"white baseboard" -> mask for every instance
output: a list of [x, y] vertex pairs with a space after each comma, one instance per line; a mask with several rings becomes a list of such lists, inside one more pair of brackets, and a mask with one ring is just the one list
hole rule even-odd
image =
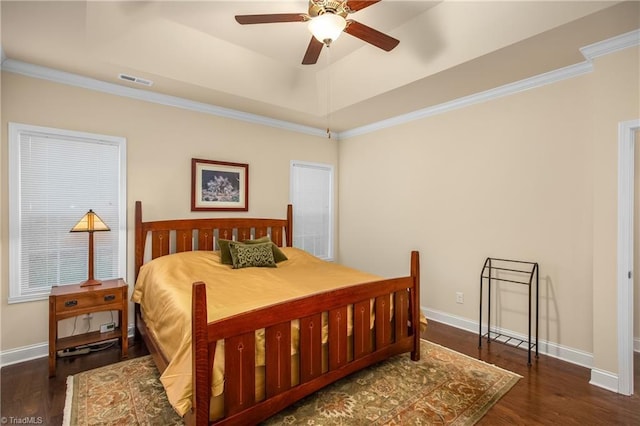
[[[585, 367], [591, 369], [591, 375], [590, 384], [613, 392], [618, 393], [618, 387], [619, 379], [617, 374], [610, 372], [593, 368], [593, 354], [539, 339], [538, 344], [539, 353], [554, 357], [567, 362]], [[467, 319], [432, 309], [422, 308], [423, 312], [427, 318], [439, 322], [477, 334], [479, 331], [477, 322]], [[496, 329], [495, 331], [509, 335], [523, 340], [528, 337], [515, 332], [504, 329]], [[634, 349], [638, 352], [640, 345], [640, 339], [634, 339]], [[486, 325], [482, 331], [483, 335], [486, 331]]]
[[592, 385], [600, 387], [613, 392], [618, 392], [618, 375], [607, 371], [591, 368], [591, 378], [589, 382]]
[[14, 364], [48, 356], [48, 342], [11, 349], [0, 352], [0, 367], [2, 367]]
[[[588, 368], [591, 368], [593, 364], [593, 354], [580, 350], [539, 339], [538, 342], [538, 353], [546, 355]], [[458, 328], [477, 334], [479, 331], [478, 322], [440, 311], [429, 309], [423, 307], [422, 310], [427, 318], [439, 322]], [[501, 328], [496, 329], [492, 327], [492, 332], [495, 331], [523, 340], [527, 340], [528, 336], [507, 329]], [[483, 335], [486, 331], [486, 325], [482, 331]]]
[[442, 323], [467, 331], [474, 333], [478, 333], [478, 323], [462, 317], [457, 316], [440, 311], [435, 310], [422, 307], [421, 309], [427, 318]]
[[[31, 360], [39, 358], [48, 357], [48, 342], [36, 344], [17, 348], [16, 348], [0, 352], [0, 367], [6, 366]], [[131, 338], [134, 336], [134, 325], [130, 324], [128, 326], [128, 337]]]

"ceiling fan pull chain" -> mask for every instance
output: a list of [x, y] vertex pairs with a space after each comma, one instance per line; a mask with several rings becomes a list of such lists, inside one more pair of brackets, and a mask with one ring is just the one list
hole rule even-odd
[[331, 50], [330, 45], [327, 45], [327, 87], [327, 92], [326, 96], [327, 100], [327, 127], [326, 131], [327, 133], [328, 139], [331, 139], [331, 127], [330, 123], [331, 111], [331, 89], [330, 85], [331, 81]]

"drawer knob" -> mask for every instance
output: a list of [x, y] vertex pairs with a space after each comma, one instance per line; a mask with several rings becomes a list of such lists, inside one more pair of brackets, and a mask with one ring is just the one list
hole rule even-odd
[[105, 295], [104, 297], [104, 301], [106, 302], [115, 300], [115, 295], [113, 294], [108, 294], [110, 295]]
[[77, 306], [77, 300], [66, 300], [64, 304], [65, 307], [73, 307]]

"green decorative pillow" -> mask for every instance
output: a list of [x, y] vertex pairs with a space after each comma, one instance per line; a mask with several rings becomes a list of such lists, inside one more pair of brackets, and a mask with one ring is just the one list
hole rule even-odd
[[219, 239], [218, 240], [218, 245], [220, 249], [220, 253], [221, 261], [222, 264], [232, 265], [233, 263], [229, 245], [232, 241], [233, 240]]
[[252, 244], [247, 244], [234, 242], [230, 242], [229, 247], [231, 254], [234, 269], [239, 269], [249, 267], [276, 267], [271, 246], [273, 246], [271, 242]]
[[274, 243], [271, 241], [269, 236], [265, 236], [257, 239], [251, 240], [244, 240], [243, 243], [250, 244], [259, 244], [269, 242], [271, 242], [272, 246], [273, 256], [276, 263], [283, 261], [288, 259], [284, 252]]
[[289, 259], [287, 257], [285, 254], [276, 244], [272, 242], [272, 250], [275, 262], [278, 263]]

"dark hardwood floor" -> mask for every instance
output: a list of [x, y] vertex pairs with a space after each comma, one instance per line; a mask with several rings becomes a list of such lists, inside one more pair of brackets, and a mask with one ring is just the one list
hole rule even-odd
[[527, 353], [525, 349], [519, 349], [495, 342], [488, 345], [483, 341], [482, 349], [478, 350], [478, 335], [431, 321], [424, 336], [428, 340], [519, 374], [524, 377], [480, 420], [479, 425], [581, 425], [585, 426], [606, 425], [640, 425], [640, 354], [634, 353], [634, 395], [629, 397], [614, 393], [589, 384], [591, 370], [541, 354], [538, 360], [533, 358], [531, 367], [527, 367]]
[[[3, 367], [0, 372], [0, 414], [4, 424], [12, 424], [11, 419], [24, 419], [31, 420], [26, 424], [58, 425], [62, 424], [65, 401], [67, 376], [120, 361], [120, 347], [116, 345], [110, 349], [74, 357], [58, 358], [55, 378], [48, 378], [48, 357], [41, 358], [21, 363]], [[128, 359], [149, 354], [143, 342], [135, 342], [130, 338], [128, 352]]]
[[[517, 373], [524, 377], [480, 420], [479, 425], [552, 425], [640, 425], [640, 355], [635, 353], [635, 395], [631, 397], [622, 396], [588, 384], [590, 370], [543, 355], [527, 368], [525, 351], [496, 343], [489, 345], [484, 344], [480, 351], [477, 347], [477, 335], [438, 323], [431, 320], [424, 337], [431, 341]], [[62, 421], [66, 389], [66, 376], [119, 361], [119, 348], [114, 348], [72, 358], [59, 359], [56, 377], [49, 379], [47, 357], [5, 367], [0, 371], [0, 414], [9, 425], [12, 419], [32, 418], [37, 423], [49, 425], [60, 425]], [[129, 358], [146, 355], [147, 351], [143, 344], [130, 341]]]

